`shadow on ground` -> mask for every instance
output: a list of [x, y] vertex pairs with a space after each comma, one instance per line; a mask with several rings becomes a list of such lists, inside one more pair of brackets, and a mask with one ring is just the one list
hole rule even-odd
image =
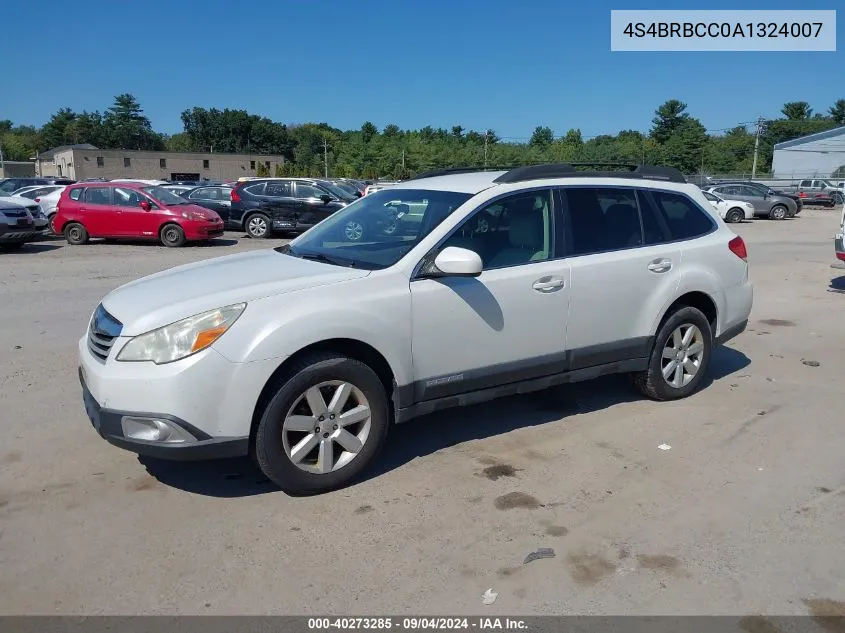
[[[465, 442], [501, 435], [517, 429], [541, 425], [577, 414], [600, 411], [613, 406], [643, 399], [624, 376], [610, 376], [587, 382], [566, 385], [545, 391], [504, 398], [496, 401], [432, 414], [392, 428], [387, 443], [378, 462], [363, 475], [363, 481], [384, 475], [416, 459]], [[248, 457], [200, 462], [172, 462], [138, 457], [150, 475], [167, 485], [196, 494], [218, 497], [238, 497], [277, 492], [277, 487], [267, 480]], [[751, 361], [743, 353], [728, 347], [721, 347], [714, 351], [709, 373], [702, 388], [706, 389], [715, 381], [748, 367]]]
[[33, 254], [55, 250], [63, 248], [63, 244], [37, 243], [27, 243], [18, 248], [7, 250], [0, 247], [0, 253], [17, 254]]

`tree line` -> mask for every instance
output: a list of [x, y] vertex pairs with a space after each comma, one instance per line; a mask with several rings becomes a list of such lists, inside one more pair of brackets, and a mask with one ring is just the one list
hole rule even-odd
[[344, 177], [405, 177], [431, 169], [454, 166], [510, 166], [546, 162], [615, 162], [660, 164], [676, 167], [687, 174], [751, 173], [756, 133], [760, 130], [758, 173], [769, 172], [775, 143], [845, 125], [845, 99], [839, 99], [824, 113], [815, 113], [808, 102], [791, 102], [784, 104], [779, 118], [741, 124], [726, 130], [709, 130], [687, 111], [687, 105], [676, 99], [668, 100], [657, 108], [648, 133], [631, 130], [585, 138], [577, 127], [559, 135], [549, 127], [537, 126], [530, 138], [520, 142], [500, 138], [493, 130], [467, 130], [458, 124], [450, 129], [426, 127], [416, 130], [403, 130], [391, 123], [380, 130], [371, 122], [365, 122], [360, 129], [343, 131], [324, 122], [289, 125], [240, 110], [195, 107], [180, 113], [184, 131], [170, 136], [155, 131], [133, 94], [116, 95], [113, 105], [101, 113], [61, 108], [40, 128], [0, 120], [0, 145], [7, 160], [28, 160], [41, 151], [66, 144], [89, 143], [102, 149], [115, 149], [220, 152], [285, 156], [285, 164], [277, 166], [275, 176], [319, 176], [328, 168], [329, 175]]

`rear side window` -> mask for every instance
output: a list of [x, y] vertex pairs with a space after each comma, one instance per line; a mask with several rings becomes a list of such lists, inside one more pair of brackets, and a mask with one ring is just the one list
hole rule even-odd
[[643, 244], [643, 239], [636, 194], [633, 189], [580, 187], [563, 189], [561, 193], [564, 199], [567, 254], [574, 256], [636, 247]]
[[643, 212], [643, 223], [646, 230], [647, 243], [652, 244], [662, 241], [661, 236], [671, 241], [691, 239], [709, 233], [715, 226], [710, 216], [686, 196], [670, 192], [652, 191], [648, 195], [641, 198], [650, 198], [653, 203], [644, 205]]
[[91, 187], [86, 190], [84, 201], [90, 204], [108, 205], [111, 204], [111, 188], [107, 187]]
[[77, 201], [79, 200], [84, 190], [83, 188], [75, 188], [70, 190], [69, 194], [69, 198], [72, 200]]
[[283, 182], [269, 182], [266, 184], [265, 195], [273, 197], [291, 197], [291, 186], [290, 182], [285, 181]]

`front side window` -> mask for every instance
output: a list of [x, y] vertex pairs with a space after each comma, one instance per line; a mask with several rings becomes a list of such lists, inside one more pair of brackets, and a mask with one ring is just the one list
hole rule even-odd
[[296, 185], [296, 198], [301, 199], [306, 199], [319, 198], [324, 195], [327, 195], [327, 192], [314, 186], [297, 182]]
[[121, 188], [114, 188], [114, 204], [123, 207], [139, 207], [141, 201], [145, 199], [136, 191], [131, 189]]
[[739, 194], [748, 197], [755, 197], [759, 198], [763, 197], [763, 193], [755, 188], [747, 185], [743, 185], [739, 187]]
[[552, 217], [551, 189], [519, 194], [498, 200], [472, 215], [443, 243], [441, 249], [452, 246], [472, 250], [479, 254], [486, 270], [513, 266], [548, 260], [552, 257]]
[[633, 189], [609, 188], [575, 187], [562, 190], [564, 201], [567, 250], [568, 255], [580, 255], [624, 249], [643, 245], [643, 236], [641, 227], [636, 193]]
[[214, 200], [218, 199], [217, 190], [210, 188], [201, 188], [195, 190], [190, 193], [188, 197], [191, 199], [200, 200]]
[[386, 268], [396, 263], [455, 210], [471, 198], [471, 193], [391, 188], [376, 192], [359, 199], [325, 219], [291, 243], [276, 250], [297, 257], [320, 259], [328, 263], [372, 269]]
[[709, 201], [714, 203], [718, 203], [720, 201], [718, 197], [713, 194], [709, 192], [703, 192], [704, 197]]

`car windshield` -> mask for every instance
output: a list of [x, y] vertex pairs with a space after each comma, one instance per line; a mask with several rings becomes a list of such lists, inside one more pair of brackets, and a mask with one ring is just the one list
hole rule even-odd
[[279, 252], [298, 257], [315, 259], [334, 264], [373, 269], [386, 268], [396, 263], [448, 216], [473, 196], [467, 193], [405, 189], [385, 189], [361, 198], [324, 220], [290, 244], [276, 249]]
[[154, 186], [152, 187], [146, 187], [141, 190], [146, 193], [162, 204], [166, 206], [172, 205], [189, 204], [189, 201], [176, 194], [173, 192], [163, 188]]

